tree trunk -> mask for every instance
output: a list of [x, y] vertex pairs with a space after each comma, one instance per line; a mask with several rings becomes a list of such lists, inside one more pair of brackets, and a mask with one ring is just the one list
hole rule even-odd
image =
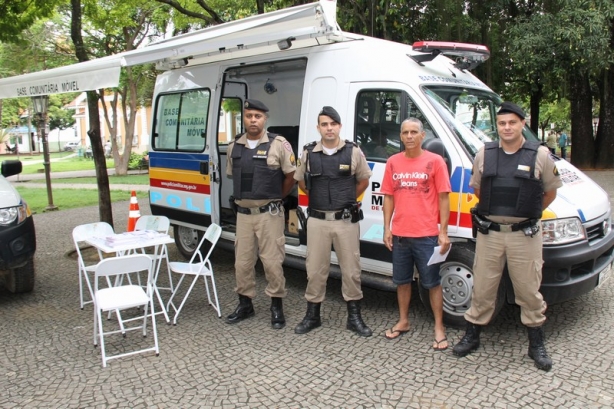
[[[87, 132], [90, 138], [98, 185], [99, 203], [99, 212], [100, 220], [108, 223], [113, 227], [113, 220], [109, 182], [104, 151], [101, 141], [100, 132], [100, 120], [98, 104], [98, 99], [95, 91], [91, 91], [87, 93], [87, 100], [89, 115], [90, 130]], [[84, 44], [81, 31], [82, 27], [82, 23], [81, 0], [71, 0], [71, 8], [72, 12], [71, 23], [71, 37], [75, 47], [75, 53], [80, 63], [89, 60]]]
[[533, 91], [531, 92], [530, 99], [530, 127], [536, 135], [539, 129], [539, 116], [540, 104], [543, 97], [543, 84], [541, 84], [539, 79], [534, 79], [534, 83], [532, 87]]
[[589, 79], [589, 75], [585, 72], [579, 72], [572, 68], [570, 71], [569, 79], [571, 118], [571, 137], [572, 147], [571, 162], [577, 167], [581, 169], [590, 169], [594, 168], [595, 149], [595, 142], [592, 129], [592, 99]]
[[[614, 64], [611, 64], [609, 69], [605, 70], [602, 76], [603, 80], [603, 84], [601, 88], [601, 100], [599, 116], [599, 124], [595, 142], [596, 156], [595, 167], [602, 169], [614, 167]], [[610, 50], [614, 50], [614, 19], [610, 21], [610, 30], [611, 34], [610, 41]]]

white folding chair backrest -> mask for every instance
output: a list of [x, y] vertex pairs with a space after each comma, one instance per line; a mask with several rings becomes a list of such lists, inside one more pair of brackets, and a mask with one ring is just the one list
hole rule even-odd
[[[74, 228], [72, 233], [73, 241], [78, 257], [79, 275], [80, 299], [80, 307], [82, 310], [85, 304], [93, 302], [93, 289], [87, 272], [94, 273], [96, 266], [95, 264], [86, 265], [85, 261], [83, 258], [80, 245], [87, 239], [91, 237], [105, 237], [115, 234], [112, 226], [105, 222], [97, 222], [77, 226]], [[85, 301], [83, 295], [83, 279], [84, 277], [91, 297], [89, 301]], [[102, 251], [98, 250], [99, 260], [103, 259]]]
[[[151, 231], [156, 231], [160, 233], [168, 234], [170, 226], [170, 220], [165, 216], [144, 215], [138, 219], [135, 226], [135, 230], [140, 231], [148, 230]], [[164, 289], [173, 291], [174, 287], [171, 272], [168, 266], [170, 262], [168, 258], [168, 250], [165, 244], [160, 251], [155, 250], [158, 255], [155, 259], [156, 265], [156, 269], [158, 270], [162, 260], [166, 260], [167, 266], [167, 271], [169, 283], [169, 287], [158, 287], [158, 289]], [[144, 254], [146, 253], [145, 249], [141, 249], [140, 252]]]
[[[110, 258], [101, 261], [97, 264], [95, 272], [94, 295], [95, 312], [94, 325], [94, 343], [96, 346], [99, 338], [100, 341], [103, 365], [110, 359], [126, 356], [148, 351], [159, 353], [153, 299], [152, 276], [152, 261], [149, 256], [141, 254], [132, 255]], [[144, 337], [146, 333], [146, 323], [148, 315], [151, 317], [154, 340], [154, 346], [120, 354], [107, 356], [105, 348], [104, 337], [110, 334], [121, 333], [125, 336], [126, 331], [141, 329]], [[102, 313], [108, 311], [118, 311], [135, 307], [142, 307], [143, 314], [135, 318], [123, 319], [118, 316], [120, 323], [120, 329], [111, 331], [104, 331]], [[147, 271], [147, 289], [146, 293], [140, 285], [124, 284], [122, 280], [111, 280], [112, 276], [118, 278], [128, 273]], [[104, 277], [107, 282], [115, 281], [115, 286], [100, 288], [99, 283]], [[125, 327], [124, 324], [141, 319], [141, 325], [134, 327]], [[147, 313], [151, 307], [151, 314]]]
[[[189, 262], [191, 264], [203, 264], [208, 261], [209, 257], [213, 250], [222, 233], [222, 229], [218, 224], [212, 223], [207, 229], [197, 248], [195, 252], [192, 256]], [[205, 243], [207, 240], [210, 244], [207, 254], [203, 257], [202, 251], [202, 247]], [[199, 260], [195, 259], [199, 258]]]
[[[134, 272], [147, 271], [149, 276], [147, 282], [149, 287], [151, 283], [151, 272], [152, 262], [150, 256], [139, 254], [108, 258], [101, 261], [97, 264], [95, 271], [95, 283], [94, 290], [99, 291], [99, 278], [104, 277], [121, 276], [121, 275]], [[125, 286], [131, 284], [121, 284], [121, 281], [118, 287]]]
[[137, 221], [135, 226], [135, 230], [152, 230], [167, 234], [170, 226], [170, 220], [165, 216], [161, 216], [145, 215], [140, 217]]
[[[174, 309], [175, 313], [173, 323], [176, 324], [178, 316], [181, 311], [195, 284], [199, 277], [203, 277], [209, 304], [213, 306], [220, 318], [221, 316], [221, 310], [219, 304], [213, 271], [209, 258], [221, 235], [222, 229], [219, 225], [212, 223], [207, 229], [196, 250], [188, 263], [182, 262], [170, 262], [170, 269], [174, 272], [182, 276], [176, 286], [174, 291], [169, 300], [167, 306], [167, 310]], [[187, 275], [194, 276], [193, 280], [184, 297], [178, 309], [173, 302], [173, 300], [178, 291], [181, 284]], [[207, 253], [203, 256], [202, 248], [206, 241], [210, 243]], [[212, 290], [209, 289], [209, 285], [207, 278], [211, 280]], [[211, 291], [213, 292], [213, 300], [211, 296]]]

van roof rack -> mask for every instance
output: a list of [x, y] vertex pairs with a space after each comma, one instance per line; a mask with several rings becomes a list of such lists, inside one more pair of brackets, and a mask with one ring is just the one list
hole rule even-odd
[[420, 41], [413, 43], [412, 47], [414, 51], [425, 53], [425, 54], [408, 55], [409, 57], [420, 65], [425, 65], [422, 63], [431, 61], [440, 54], [448, 56], [456, 57], [455, 67], [461, 70], [471, 70], [487, 60], [490, 55], [489, 49], [483, 45], [464, 43], [436, 41]]

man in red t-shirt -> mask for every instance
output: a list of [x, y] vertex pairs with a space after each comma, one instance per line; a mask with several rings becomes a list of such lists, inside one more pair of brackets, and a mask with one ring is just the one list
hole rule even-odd
[[384, 194], [384, 244], [393, 254], [393, 281], [397, 287], [400, 320], [384, 334], [387, 339], [395, 339], [409, 331], [410, 327], [408, 318], [414, 267], [419, 271], [420, 285], [429, 290], [430, 301], [435, 319], [435, 331], [433, 349], [440, 351], [447, 349], [448, 344], [443, 323], [443, 298], [439, 272], [441, 263], [427, 265], [437, 245], [441, 246], [440, 253], [444, 254], [450, 249], [450, 241], [447, 234], [449, 217], [449, 193], [451, 189], [447, 167], [442, 157], [421, 148], [425, 135], [422, 122], [415, 118], [409, 118], [402, 123], [400, 138], [405, 147], [405, 151], [394, 155], [388, 159], [380, 192]]

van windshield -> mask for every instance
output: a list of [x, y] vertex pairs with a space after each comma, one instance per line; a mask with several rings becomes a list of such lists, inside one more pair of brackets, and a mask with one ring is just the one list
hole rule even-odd
[[[447, 125], [460, 141], [467, 152], [473, 158], [485, 142], [498, 140], [498, 135], [496, 129], [496, 113], [502, 101], [500, 97], [491, 91], [450, 86], [424, 86], [423, 90], [431, 103], [444, 120]], [[527, 140], [539, 140], [526, 125], [522, 133]]]

